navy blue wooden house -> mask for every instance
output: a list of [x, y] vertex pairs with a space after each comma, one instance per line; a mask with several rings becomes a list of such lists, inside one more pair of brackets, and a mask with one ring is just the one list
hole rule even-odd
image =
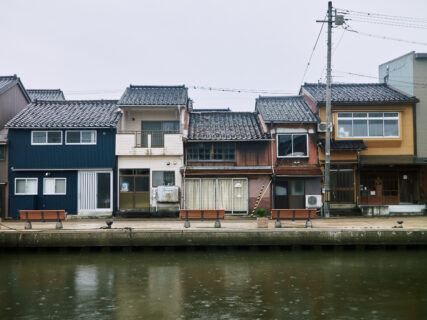
[[43, 101], [36, 100], [7, 123], [9, 144], [10, 217], [19, 217], [19, 210], [47, 210], [64, 209], [68, 214], [91, 215], [110, 214], [116, 211], [116, 200], [117, 170], [117, 159], [115, 155], [115, 140], [116, 128], [121, 116], [115, 100]]

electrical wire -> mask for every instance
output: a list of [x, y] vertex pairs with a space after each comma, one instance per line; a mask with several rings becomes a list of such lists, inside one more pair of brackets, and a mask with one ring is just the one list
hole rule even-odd
[[[378, 79], [378, 77], [376, 76], [363, 74], [351, 72], [335, 70], [335, 72], [361, 77], [376, 79]], [[398, 82], [404, 84], [414, 85], [416, 87], [423, 88], [427, 88], [427, 83], [413, 82], [405, 81], [401, 80], [397, 80], [393, 79], [392, 81], [394, 82]]]
[[315, 51], [320, 37], [324, 26], [327, 15], [326, 13], [322, 23], [320, 30], [318, 35], [311, 53], [307, 64], [302, 78], [301, 83], [302, 85], [304, 82], [304, 80], [308, 70], [311, 63], [311, 61]]
[[380, 17], [385, 19], [396, 20], [412, 21], [423, 22], [427, 23], [427, 18], [411, 17], [404, 16], [390, 15], [382, 14], [357, 11], [346, 9], [342, 9], [336, 8], [338, 13], [349, 14], [377, 17]]

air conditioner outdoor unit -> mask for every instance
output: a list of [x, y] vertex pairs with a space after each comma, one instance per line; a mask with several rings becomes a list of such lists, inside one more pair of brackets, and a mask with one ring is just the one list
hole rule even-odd
[[320, 195], [306, 195], [306, 208], [320, 208], [322, 205], [322, 196]]
[[326, 122], [320, 122], [322, 123], [318, 123], [317, 126], [317, 131], [320, 132], [326, 132], [327, 128], [327, 126]]
[[179, 202], [179, 187], [177, 186], [159, 186], [157, 187], [156, 198], [157, 202], [161, 202], [174, 203]]

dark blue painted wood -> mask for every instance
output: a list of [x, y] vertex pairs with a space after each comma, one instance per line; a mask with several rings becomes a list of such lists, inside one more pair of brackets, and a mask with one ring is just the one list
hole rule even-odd
[[[9, 143], [9, 180], [10, 210], [9, 216], [17, 218], [20, 210], [29, 209], [64, 209], [70, 214], [76, 214], [78, 201], [77, 196], [77, 177], [79, 169], [108, 169], [113, 171], [113, 212], [117, 211], [117, 158], [115, 154], [115, 137], [116, 129], [97, 129], [97, 145], [65, 145], [65, 130], [63, 130], [63, 138], [62, 145], [31, 145], [31, 130], [25, 129], [9, 129], [8, 139]], [[43, 182], [46, 172], [50, 172], [50, 177], [67, 177], [67, 195], [43, 195]], [[15, 195], [15, 177], [30, 178], [34, 177], [39, 179], [38, 184], [38, 195]], [[16, 171], [16, 169], [31, 169], [36, 171]], [[55, 171], [50, 169], [78, 169], [76, 170], [61, 170]]]
[[[10, 208], [9, 215], [15, 218], [19, 217], [19, 210], [31, 209], [38, 210], [44, 209], [49, 210], [63, 209], [70, 214], [77, 214], [77, 171], [54, 171], [50, 172], [50, 177], [66, 178], [66, 195], [43, 195], [43, 178], [45, 178], [45, 172], [35, 171], [20, 171], [18, 172], [12, 172], [10, 176], [10, 184], [11, 188], [10, 193]], [[15, 195], [15, 178], [38, 178], [38, 195]]]
[[[65, 145], [65, 130], [63, 130], [63, 145], [31, 145], [31, 130], [23, 129], [9, 129], [8, 139], [9, 141], [9, 166], [18, 169], [30, 168], [34, 169], [38, 168], [43, 169], [68, 168], [112, 168], [116, 165], [115, 146], [115, 129], [97, 129], [97, 145]], [[91, 131], [91, 128], [86, 129]]]

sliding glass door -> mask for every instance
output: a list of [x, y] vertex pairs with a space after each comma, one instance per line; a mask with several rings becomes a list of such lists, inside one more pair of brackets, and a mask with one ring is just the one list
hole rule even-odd
[[207, 210], [212, 209], [222, 209], [229, 213], [235, 214], [248, 212], [248, 180], [244, 178], [224, 178], [218, 179], [213, 178], [209, 179], [185, 179], [185, 208], [188, 209]]

